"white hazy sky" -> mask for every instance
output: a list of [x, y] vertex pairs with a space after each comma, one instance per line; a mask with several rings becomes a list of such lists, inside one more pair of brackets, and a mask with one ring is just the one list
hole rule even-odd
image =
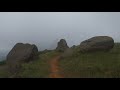
[[57, 43], [61, 38], [65, 38], [69, 46], [75, 45], [79, 45], [81, 41], [82, 41], [91, 37], [101, 35], [105, 35], [113, 37], [113, 38], [115, 41], [116, 42], [120, 42], [120, 12], [0, 12], [0, 50], [10, 50], [15, 44], [19, 42], [26, 43], [35, 44], [38, 46], [39, 50], [49, 49], [53, 49], [56, 48]]

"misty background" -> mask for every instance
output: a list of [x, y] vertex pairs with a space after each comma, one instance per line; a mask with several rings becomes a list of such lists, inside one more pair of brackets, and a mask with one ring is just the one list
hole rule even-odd
[[94, 36], [101, 36], [105, 35], [113, 37], [113, 38], [115, 41], [116, 42], [120, 42], [120, 12], [0, 12], [0, 56], [2, 52], [5, 55], [12, 49], [15, 44], [19, 42], [24, 43], [28, 43], [37, 45], [37, 46], [40, 51], [46, 49], [55, 49], [57, 45], [57, 43], [61, 38], [66, 39], [67, 42], [70, 47], [74, 45], [79, 45], [81, 41], [90, 38]]

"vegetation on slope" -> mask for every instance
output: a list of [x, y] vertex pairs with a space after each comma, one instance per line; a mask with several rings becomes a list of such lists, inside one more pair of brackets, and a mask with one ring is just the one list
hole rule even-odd
[[50, 71], [49, 70], [50, 67], [48, 61], [53, 57], [57, 55], [58, 53], [54, 51], [49, 51], [51, 52], [47, 52], [39, 55], [39, 59], [35, 61], [28, 63], [26, 63], [22, 64], [22, 68], [20, 72], [16, 75], [16, 77], [25, 78], [48, 78], [49, 76]]
[[29, 63], [26, 63], [22, 64], [21, 70], [19, 71], [20, 72], [14, 75], [11, 75], [7, 70], [7, 64], [4, 62], [6, 61], [0, 62], [0, 78], [15, 78], [13, 77], [18, 78], [48, 78], [49, 76], [50, 71], [49, 70], [49, 66], [48, 61], [53, 57], [59, 54], [59, 52], [54, 51], [50, 51], [45, 53], [40, 53], [39, 58], [38, 60], [33, 61]]
[[[111, 51], [107, 52], [103, 52], [85, 53], [80, 53], [79, 50], [79, 46], [72, 48], [73, 52], [73, 54], [69, 56], [69, 54], [67, 57], [61, 58], [60, 63], [60, 68], [62, 69], [61, 74], [64, 75], [65, 78], [100, 78], [116, 78], [120, 77], [120, 44], [118, 43], [116, 43], [114, 47]], [[15, 78], [16, 77], [25, 78], [48, 78], [50, 73], [50, 71], [49, 60], [54, 57], [61, 54], [61, 53], [54, 51], [50, 51], [46, 52], [43, 52], [45, 53], [40, 52], [39, 59], [29, 63], [26, 63], [22, 64], [22, 67], [20, 72], [16, 74]], [[7, 71], [6, 66], [7, 66], [5, 62], [6, 61], [4, 61], [0, 63], [0, 78], [8, 78], [13, 76]]]
[[108, 77], [106, 78], [112, 78], [110, 77], [115, 78], [120, 77], [120, 44], [116, 43], [113, 49], [109, 52], [102, 52], [86, 53], [80, 53], [78, 48], [80, 47], [77, 47], [73, 49], [74, 53], [72, 56], [63, 58], [64, 59], [60, 60], [60, 65], [62, 69], [62, 72], [61, 73], [67, 78], [92, 78], [90, 77], [95, 78], [104, 78]]

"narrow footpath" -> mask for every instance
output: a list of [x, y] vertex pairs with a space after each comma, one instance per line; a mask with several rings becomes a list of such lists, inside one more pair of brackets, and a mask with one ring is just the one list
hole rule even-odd
[[53, 78], [63, 78], [62, 74], [61, 76], [60, 73], [59, 60], [60, 56], [57, 56], [53, 58], [50, 60], [50, 76], [48, 77]]

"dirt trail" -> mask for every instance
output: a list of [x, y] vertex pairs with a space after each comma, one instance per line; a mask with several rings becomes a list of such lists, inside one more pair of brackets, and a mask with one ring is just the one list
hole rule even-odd
[[57, 56], [53, 58], [50, 60], [50, 76], [48, 77], [53, 78], [63, 78], [62, 74], [61, 76], [60, 73], [59, 60], [60, 56]]

